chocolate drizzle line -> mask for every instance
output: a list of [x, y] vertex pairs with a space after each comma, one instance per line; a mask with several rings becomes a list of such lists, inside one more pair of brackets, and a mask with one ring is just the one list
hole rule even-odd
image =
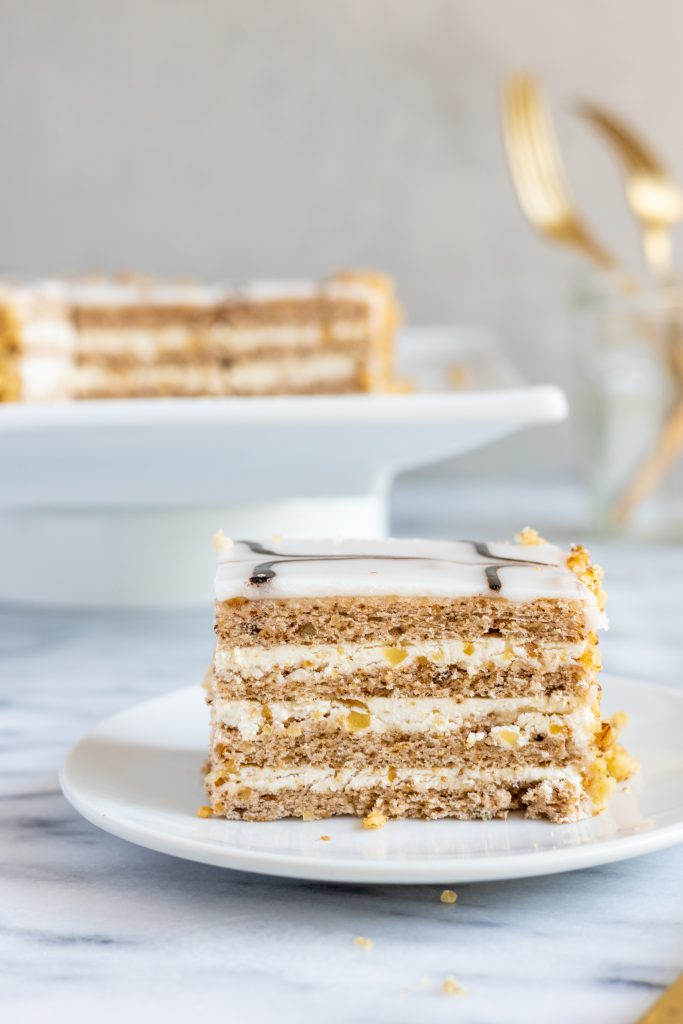
[[[284, 557], [277, 552], [266, 548], [259, 542], [245, 540], [237, 541], [250, 549], [253, 553], [274, 556], [273, 559], [257, 564], [253, 569], [248, 582], [258, 587], [266, 584], [276, 577], [275, 565], [297, 562], [368, 560], [406, 561], [434, 561], [423, 556], [375, 555], [370, 554], [356, 555], [351, 554], [341, 555], [311, 555], [291, 554]], [[498, 569], [503, 567], [526, 566], [547, 566], [547, 563], [524, 559], [494, 556], [486, 543], [467, 540], [459, 542], [470, 544], [479, 556], [490, 561], [483, 566], [488, 586], [491, 591], [498, 592], [503, 588]], [[472, 564], [451, 560], [455, 564]]]

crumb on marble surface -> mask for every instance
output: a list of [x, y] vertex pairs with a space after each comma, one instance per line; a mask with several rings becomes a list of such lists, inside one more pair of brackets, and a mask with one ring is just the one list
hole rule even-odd
[[211, 807], [207, 805], [203, 805], [198, 808], [197, 812], [197, 816], [205, 819], [213, 817], [213, 811]]
[[448, 975], [444, 981], [441, 989], [444, 994], [461, 996], [467, 994], [465, 989], [452, 975]]
[[325, 834], [326, 835], [322, 835], [319, 837], [321, 841], [330, 841], [331, 837], [330, 836]]
[[358, 946], [362, 948], [367, 952], [373, 951], [374, 944], [372, 940], [366, 937], [362, 936], [357, 936], [353, 941], [354, 945]]
[[457, 900], [457, 893], [450, 889], [444, 889], [440, 895], [440, 902], [447, 904], [455, 904]]

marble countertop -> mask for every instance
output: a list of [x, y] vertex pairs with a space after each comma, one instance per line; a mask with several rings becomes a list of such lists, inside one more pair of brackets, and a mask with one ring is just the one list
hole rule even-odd
[[[80, 613], [6, 607], [0, 610], [0, 769], [2, 832], [0, 863], [0, 1006], [13, 1024], [24, 1021], [184, 1021], [210, 1017], [229, 1021], [428, 1022], [460, 1020], [477, 1024], [596, 1021], [606, 1024], [634, 1022], [683, 968], [683, 848], [586, 871], [538, 879], [456, 886], [460, 898], [453, 907], [439, 903], [440, 887], [342, 886], [276, 880], [184, 862], [136, 847], [101, 832], [77, 816], [58, 791], [57, 772], [69, 746], [100, 719], [145, 697], [196, 681], [207, 663], [211, 641], [210, 611], [162, 613]], [[605, 544], [593, 547], [608, 572], [612, 628], [605, 641], [604, 661], [610, 671], [682, 686], [683, 636], [680, 617], [683, 549], [637, 548]], [[454, 975], [469, 992], [462, 999], [440, 993], [445, 976]], [[352, 942], [358, 934], [374, 940], [371, 953]]]

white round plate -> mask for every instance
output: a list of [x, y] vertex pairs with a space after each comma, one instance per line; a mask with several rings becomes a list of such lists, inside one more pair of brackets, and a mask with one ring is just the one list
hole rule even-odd
[[389, 822], [381, 831], [364, 831], [357, 819], [335, 818], [307, 823], [295, 819], [262, 823], [200, 819], [195, 812], [205, 802], [200, 775], [208, 740], [208, 715], [199, 686], [178, 690], [136, 706], [105, 721], [77, 743], [65, 762], [60, 782], [66, 798], [86, 819], [112, 834], [154, 850], [200, 862], [259, 873], [336, 882], [393, 883], [442, 883], [501, 879], [554, 873], [625, 859], [683, 842], [683, 692], [612, 677], [606, 680], [605, 713], [626, 709], [630, 716], [626, 745], [641, 763], [641, 772], [614, 796], [607, 811], [592, 819], [567, 826], [527, 820], [516, 814], [492, 822], [412, 821]]

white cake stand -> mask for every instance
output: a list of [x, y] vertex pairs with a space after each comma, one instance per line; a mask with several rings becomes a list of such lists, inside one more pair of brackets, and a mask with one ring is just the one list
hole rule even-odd
[[[414, 328], [402, 333], [399, 349], [400, 372], [416, 384], [416, 391], [406, 395], [110, 401], [0, 407], [0, 600], [55, 604], [127, 606], [174, 606], [208, 602], [214, 561], [209, 538], [219, 527], [232, 536], [285, 534], [291, 536], [382, 536], [388, 529], [388, 494], [396, 473], [464, 453], [522, 428], [565, 418], [567, 401], [556, 387], [526, 387], [485, 332], [470, 329]], [[448, 391], [448, 379], [455, 365], [468, 390]]]

